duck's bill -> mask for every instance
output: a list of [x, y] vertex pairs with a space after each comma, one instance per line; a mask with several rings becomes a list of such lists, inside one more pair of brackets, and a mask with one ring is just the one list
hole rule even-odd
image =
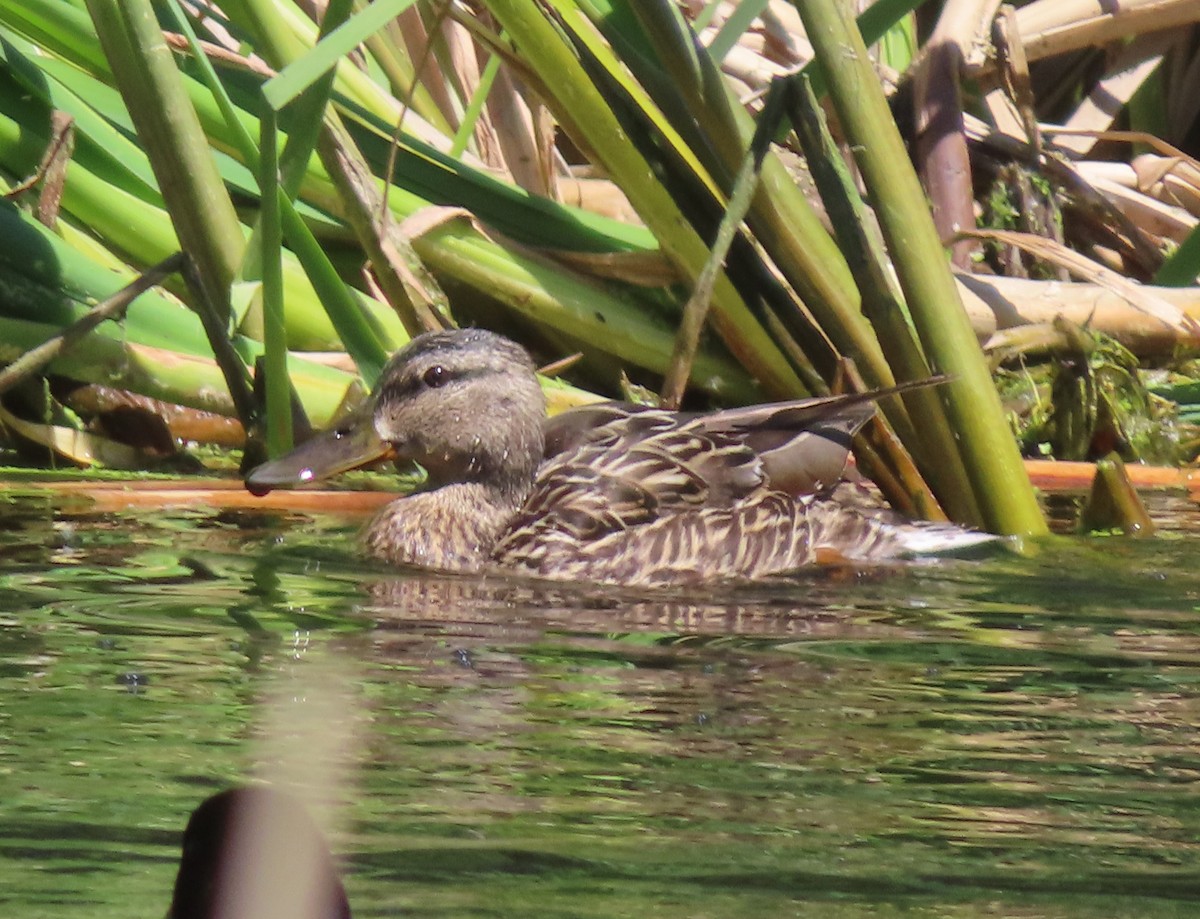
[[258, 466], [247, 475], [244, 486], [253, 494], [261, 496], [276, 488], [288, 488], [322, 480], [392, 455], [392, 447], [378, 437], [368, 417], [364, 419], [352, 419], [312, 438], [283, 456]]

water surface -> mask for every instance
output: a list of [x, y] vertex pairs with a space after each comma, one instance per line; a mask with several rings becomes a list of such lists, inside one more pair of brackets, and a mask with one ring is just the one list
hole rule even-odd
[[872, 572], [830, 572], [751, 590], [650, 595], [396, 574], [355, 560], [352, 522], [335, 518], [213, 511], [94, 513], [80, 500], [10, 492], [0, 498], [0, 916], [162, 916], [187, 812], [211, 791], [259, 776], [285, 777], [328, 820], [356, 915], [520, 917], [1005, 916], [1028, 917], [1195, 916], [1200, 905], [1200, 636], [1194, 510], [1175, 506], [1171, 533], [1154, 540], [1063, 540], [1025, 558], [1008, 552]]

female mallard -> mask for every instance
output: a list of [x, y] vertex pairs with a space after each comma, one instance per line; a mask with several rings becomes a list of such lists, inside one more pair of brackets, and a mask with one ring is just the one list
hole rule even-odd
[[863, 561], [973, 543], [985, 538], [951, 526], [907, 522], [889, 512], [843, 504], [832, 495], [844, 472], [850, 439], [874, 413], [874, 400], [889, 393], [836, 396], [690, 415], [614, 403], [588, 406], [545, 420], [545, 401], [528, 354], [513, 342], [487, 331], [474, 329], [421, 334], [392, 358], [358, 423], [341, 427], [250, 473], [246, 486], [256, 493], [330, 475], [389, 453], [420, 464], [429, 474], [424, 491], [389, 503], [367, 529], [366, 544], [373, 555], [395, 564], [462, 572], [494, 568], [558, 579], [575, 579], [634, 585], [759, 578], [798, 569], [827, 554]]

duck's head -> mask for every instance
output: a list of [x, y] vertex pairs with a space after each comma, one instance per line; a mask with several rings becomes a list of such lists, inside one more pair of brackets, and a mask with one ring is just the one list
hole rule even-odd
[[471, 329], [428, 333], [415, 338], [389, 361], [367, 406], [350, 420], [285, 456], [254, 469], [246, 479], [247, 487], [256, 493], [326, 477], [386, 455], [420, 464], [427, 471], [431, 488], [454, 482], [477, 481], [524, 494], [528, 489], [543, 455], [545, 403], [531, 359], [524, 349], [505, 338], [485, 330]]

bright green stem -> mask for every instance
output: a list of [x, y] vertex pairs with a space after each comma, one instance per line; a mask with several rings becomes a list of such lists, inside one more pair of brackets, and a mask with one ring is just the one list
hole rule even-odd
[[[139, 344], [122, 337], [117, 326], [104, 326], [78, 343], [71, 352], [50, 363], [49, 369], [72, 379], [123, 389], [175, 404], [187, 406], [231, 417], [236, 415], [223, 375], [212, 358], [185, 354]], [[293, 360], [291, 368], [292, 381], [314, 424], [320, 426], [329, 425], [356, 380], [351, 375], [302, 360]], [[62, 331], [60, 326], [0, 316], [0, 361], [7, 362], [36, 347]], [[251, 343], [242, 339], [239, 350], [252, 360], [257, 352]]]
[[[408, 339], [390, 321], [395, 314], [380, 310], [372, 314], [365, 300], [361, 302], [338, 275], [333, 265], [297, 212], [291, 196], [304, 177], [312, 142], [319, 130], [320, 117], [327, 100], [328, 80], [319, 80], [298, 99], [298, 118], [316, 120], [317, 126], [291, 135], [279, 163], [265, 166], [252, 137], [205, 55], [197, 51], [195, 58], [203, 80], [215, 103], [228, 134], [244, 162], [261, 177], [267, 169], [277, 199], [264, 209], [276, 224], [269, 232], [282, 233], [303, 268], [313, 292], [345, 348], [369, 385], [373, 384], [392, 350]], [[295, 264], [279, 258], [285, 301], [292, 307], [285, 316], [281, 305], [274, 316], [264, 317], [264, 337], [282, 321], [285, 329], [297, 325], [297, 316], [312, 317], [312, 298], [301, 298], [285, 288], [298, 279], [298, 272], [285, 270]], [[263, 242], [254, 242], [241, 269], [245, 277], [266, 276], [261, 260]], [[275, 119], [270, 111], [270, 117], [259, 123], [260, 144], [275, 149], [279, 136]], [[287, 345], [268, 341], [269, 362], [281, 373], [280, 353]], [[349, 9], [344, 0], [328, 7], [326, 17], [331, 24]], [[196, 43], [186, 20], [178, 23], [195, 50]], [[268, 395], [268, 401], [280, 402], [281, 397]]]
[[[847, 166], [827, 128], [822, 111], [806, 77], [800, 76], [789, 88], [793, 124], [842, 250], [858, 281], [863, 300], [863, 312], [873, 324], [887, 358], [900, 379], [913, 380], [929, 377], [931, 371], [910, 324], [901, 295], [890, 275], [889, 261]], [[953, 519], [981, 520], [970, 481], [957, 450], [944, 450], [944, 444], [953, 443], [953, 435], [935, 389], [923, 389], [904, 394], [905, 413], [884, 405], [889, 420], [911, 454], [924, 457], [926, 474]], [[922, 498], [914, 494], [914, 503], [922, 504]]]
[[88, 8], [119, 87], [153, 168], [182, 247], [197, 266], [209, 300], [226, 321], [229, 315], [230, 289], [245, 248], [242, 229], [205, 137], [149, 0], [88, 0]]
[[933, 369], [951, 375], [951, 383], [939, 388], [956, 439], [938, 449], [959, 451], [984, 519], [979, 523], [997, 533], [1038, 535], [1046, 532], [1046, 526], [970, 323], [964, 311], [924, 196], [856, 26], [838, 0], [793, 0], [829, 80], [831, 96], [873, 200], [920, 341]]
[[[842, 355], [853, 357], [868, 384], [879, 388], [896, 382], [872, 330], [860, 312], [858, 290], [844, 258], [810, 204], [772, 150], [764, 156], [758, 188], [746, 220], [755, 235]], [[671, 115], [679, 131], [689, 138], [709, 169], [728, 194], [755, 130], [755, 124], [727, 84], [709, 55], [695, 43], [674, 5], [666, 0], [629, 0], [655, 51], [654, 65], [666, 75], [665, 85], [682, 100]], [[633, 58], [633, 65], [643, 64], [641, 78], [663, 80], [646, 71], [650, 62]], [[829, 372], [833, 369], [830, 361], [812, 353], [809, 358]]]
[[[493, 0], [488, 8], [512, 39], [544, 85], [556, 94], [549, 102], [562, 115], [564, 122], [575, 126], [587, 147], [593, 150], [655, 236], [666, 255], [693, 284], [700, 275], [708, 256], [707, 248], [641, 154], [630, 141], [617, 118], [560, 34], [536, 5], [523, 0]], [[793, 369], [741, 298], [724, 271], [714, 284], [711, 321], [733, 354], [758, 378], [766, 391], [780, 398], [804, 391]]]
[[280, 199], [282, 191], [278, 181], [277, 134], [274, 113], [267, 110], [264, 114], [260, 145], [261, 167], [259, 177], [262, 210], [258, 235], [261, 248], [262, 288], [265, 345], [264, 366], [266, 375], [267, 447], [270, 456], [277, 457], [291, 449], [293, 444], [291, 396], [288, 377], [282, 270], [281, 263]]

